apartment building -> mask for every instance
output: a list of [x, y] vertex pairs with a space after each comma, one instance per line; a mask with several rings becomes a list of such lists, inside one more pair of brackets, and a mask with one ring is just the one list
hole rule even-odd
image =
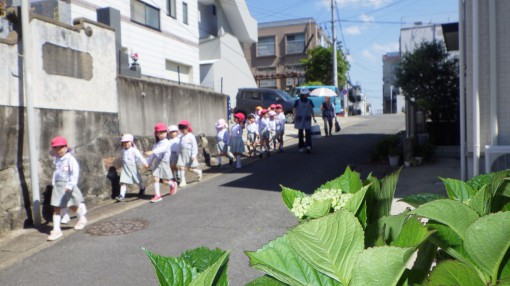
[[258, 25], [258, 41], [256, 44], [246, 45], [244, 51], [254, 77], [259, 87], [275, 88], [288, 90], [302, 83], [306, 80], [304, 67], [300, 62], [300, 60], [308, 57], [307, 50], [320, 46], [325, 47], [330, 47], [332, 42], [325, 32], [313, 18], [303, 18], [290, 20], [260, 23]]
[[400, 52], [389, 52], [382, 56], [383, 68], [383, 114], [400, 112], [397, 108], [397, 100], [398, 88], [395, 83], [396, 79], [396, 71], [398, 66], [400, 62]]

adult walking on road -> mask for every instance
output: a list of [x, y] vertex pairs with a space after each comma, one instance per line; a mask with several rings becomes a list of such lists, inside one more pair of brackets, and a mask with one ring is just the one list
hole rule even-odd
[[298, 144], [299, 152], [307, 151], [310, 155], [312, 147], [311, 124], [311, 118], [316, 124], [316, 120], [314, 116], [313, 111], [314, 106], [312, 102], [307, 98], [310, 92], [308, 88], [303, 88], [300, 92], [300, 97], [297, 101], [296, 99], [293, 110], [295, 121], [294, 126], [298, 131]]
[[325, 97], [325, 102], [323, 102], [321, 106], [322, 116], [324, 123], [325, 136], [331, 136], [332, 134], [332, 128], [333, 120], [335, 116], [335, 110], [334, 106], [331, 102], [330, 97]]

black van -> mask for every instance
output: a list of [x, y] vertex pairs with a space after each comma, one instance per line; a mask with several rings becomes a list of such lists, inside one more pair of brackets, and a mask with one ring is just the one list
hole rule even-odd
[[281, 104], [285, 115], [287, 123], [293, 123], [294, 121], [293, 111], [294, 101], [285, 91], [276, 89], [264, 88], [242, 88], [238, 90], [236, 101], [236, 106], [233, 112], [241, 112], [247, 115], [254, 112], [257, 106], [261, 106], [266, 109], [272, 104]]

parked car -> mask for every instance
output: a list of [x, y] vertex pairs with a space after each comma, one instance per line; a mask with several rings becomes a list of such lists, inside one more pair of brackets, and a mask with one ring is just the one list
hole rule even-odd
[[287, 123], [294, 123], [294, 118], [293, 111], [294, 101], [285, 91], [276, 89], [264, 88], [242, 88], [238, 90], [236, 101], [236, 106], [234, 110], [234, 113], [240, 112], [246, 115], [254, 112], [254, 111], [257, 106], [261, 106], [267, 108], [272, 104], [281, 104], [283, 108], [284, 113], [286, 117]]
[[[335, 107], [335, 113], [338, 115], [342, 115], [344, 111], [343, 97], [340, 91], [337, 87], [333, 86], [299, 86], [292, 89], [289, 95], [295, 100], [299, 99], [299, 91], [303, 88], [307, 88], [311, 91], [315, 89], [325, 87], [323, 88], [328, 88], [336, 92], [338, 96], [331, 97], [331, 101]], [[314, 104], [314, 113], [317, 117], [322, 115], [320, 108], [325, 99], [324, 97], [310, 95], [309, 98]]]

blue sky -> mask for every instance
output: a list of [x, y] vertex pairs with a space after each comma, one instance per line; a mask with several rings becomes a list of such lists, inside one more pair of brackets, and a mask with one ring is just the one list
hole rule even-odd
[[[337, 0], [338, 13], [336, 17], [341, 20], [336, 26], [337, 39], [342, 42], [342, 49], [348, 56], [351, 66], [349, 74], [352, 83], [357, 83], [361, 85], [374, 111], [382, 108], [382, 55], [388, 52], [399, 50], [399, 40], [400, 28], [412, 26], [414, 22], [431, 23], [445, 23], [458, 21], [458, 0]], [[259, 23], [273, 21], [301, 18], [312, 17], [331, 35], [331, 0], [246, 0], [250, 13]]]

